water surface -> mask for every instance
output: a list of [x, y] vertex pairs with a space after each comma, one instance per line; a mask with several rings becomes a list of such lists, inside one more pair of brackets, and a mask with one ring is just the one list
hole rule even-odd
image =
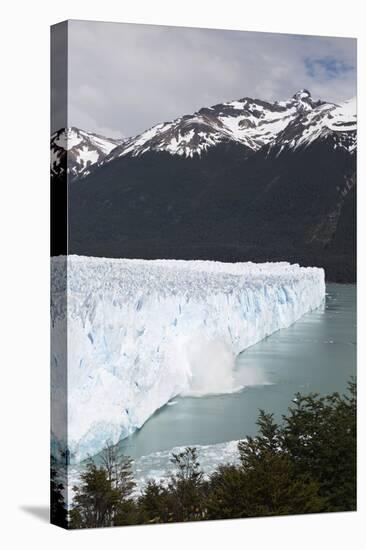
[[142, 428], [120, 443], [121, 451], [134, 458], [178, 446], [191, 445], [208, 445], [241, 439], [248, 435], [256, 435], [256, 421], [259, 408], [274, 413], [278, 421], [286, 411], [295, 393], [319, 392], [323, 394], [336, 391], [343, 392], [350, 377], [356, 374], [356, 285], [328, 284], [325, 306], [304, 316], [291, 327], [281, 330], [243, 352], [237, 359], [236, 368], [243, 372], [249, 384], [239, 393], [200, 397], [178, 397], [153, 415]]

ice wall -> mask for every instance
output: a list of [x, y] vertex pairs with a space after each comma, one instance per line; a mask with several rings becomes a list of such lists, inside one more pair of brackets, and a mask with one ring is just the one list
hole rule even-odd
[[[316, 268], [305, 268], [285, 263], [269, 263], [263, 264], [243, 263], [229, 264], [217, 262], [161, 260], [151, 261], [68, 256], [67, 282], [63, 258], [53, 258], [52, 299], [52, 315], [53, 339], [63, 339], [67, 318], [67, 346], [55, 346], [52, 358], [52, 378], [54, 409], [57, 417], [57, 399], [61, 402], [67, 397], [68, 444], [73, 460], [77, 461], [101, 450], [108, 439], [116, 442], [136, 430], [159, 408], [180, 392], [199, 394], [235, 391], [233, 371], [236, 355], [275, 331], [289, 326], [307, 312], [318, 307], [323, 302], [325, 294], [324, 270]], [[64, 418], [60, 406], [60, 419], [53, 422], [53, 436], [56, 441], [62, 438]], [[62, 299], [62, 291], [67, 283], [67, 309]], [[67, 363], [67, 381], [65, 386], [65, 367]]]

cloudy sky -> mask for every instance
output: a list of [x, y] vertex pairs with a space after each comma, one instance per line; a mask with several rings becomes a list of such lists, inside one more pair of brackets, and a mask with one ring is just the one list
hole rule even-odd
[[202, 107], [247, 96], [268, 100], [282, 100], [290, 97], [301, 88], [308, 88], [314, 97], [336, 102], [356, 96], [356, 39], [321, 37], [141, 25], [75, 21], [70, 21], [69, 26], [69, 79], [68, 125], [114, 137], [135, 135], [159, 122], [171, 120], [181, 115], [191, 113]]

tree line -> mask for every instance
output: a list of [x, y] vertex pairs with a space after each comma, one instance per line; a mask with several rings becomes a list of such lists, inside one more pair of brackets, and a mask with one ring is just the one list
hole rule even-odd
[[205, 476], [200, 466], [198, 453], [196, 447], [186, 447], [184, 451], [170, 456], [175, 471], [162, 481], [149, 480], [139, 496], [134, 496], [135, 485], [131, 459], [120, 454], [117, 446], [107, 445], [97, 463], [90, 457], [80, 477], [80, 483], [75, 487], [72, 508], [66, 510], [63, 494], [64, 486], [57, 478], [56, 468], [51, 468], [51, 520], [60, 526], [73, 529], [98, 527], [270, 516], [356, 510], [356, 383], [351, 379], [346, 394], [333, 393], [325, 396], [296, 394], [292, 405], [279, 425], [273, 415], [260, 410], [257, 422], [259, 435], [238, 442], [239, 464], [222, 464], [209, 476]]

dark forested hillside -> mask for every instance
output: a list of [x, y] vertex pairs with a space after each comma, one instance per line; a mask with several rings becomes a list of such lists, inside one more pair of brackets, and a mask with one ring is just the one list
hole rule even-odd
[[352, 283], [355, 279], [355, 222], [356, 200], [355, 186], [356, 156], [344, 149], [335, 147], [333, 135], [302, 148], [279, 151], [275, 148], [265, 147], [254, 153], [240, 144], [222, 143], [202, 154], [188, 158], [161, 152], [148, 152], [139, 157], [123, 156], [99, 167], [86, 177], [71, 183], [68, 194], [69, 216], [69, 253], [98, 256], [137, 258], [211, 259], [225, 261], [257, 261], [284, 260], [325, 267], [327, 280]]

